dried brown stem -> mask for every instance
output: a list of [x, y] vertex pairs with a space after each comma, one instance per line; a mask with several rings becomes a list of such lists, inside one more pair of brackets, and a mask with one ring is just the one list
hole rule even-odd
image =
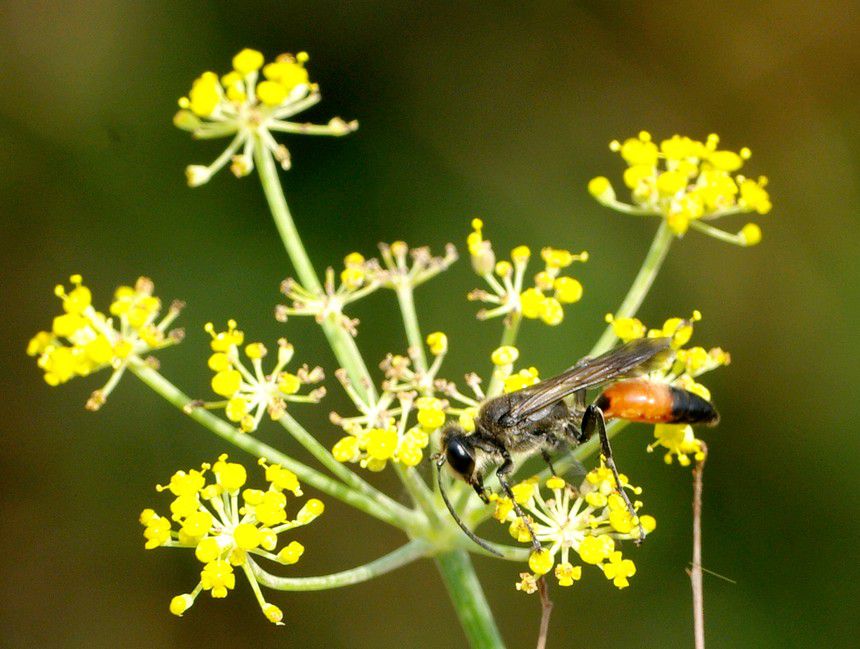
[[694, 637], [694, 643], [695, 649], [705, 649], [704, 626], [704, 617], [702, 573], [701, 538], [701, 520], [703, 471], [707, 455], [707, 448], [702, 441], [704, 457], [697, 462], [693, 470], [694, 489], [693, 494], [693, 543], [692, 564], [689, 573], [691, 581], [693, 597]]
[[553, 606], [553, 602], [549, 599], [548, 586], [543, 575], [537, 582], [541, 603], [541, 620], [539, 636], [537, 644], [537, 649], [545, 649], [549, 626], [550, 617]]

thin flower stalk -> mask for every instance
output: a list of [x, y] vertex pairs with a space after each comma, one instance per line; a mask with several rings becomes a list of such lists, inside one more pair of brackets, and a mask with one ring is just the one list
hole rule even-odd
[[194, 402], [154, 369], [144, 366], [131, 366], [129, 370], [157, 393], [203, 426], [223, 439], [255, 456], [279, 463], [294, 472], [303, 481], [326, 494], [337, 498], [384, 522], [400, 528], [409, 528], [420, 523], [421, 518], [411, 511], [399, 505], [393, 508], [383, 504], [299, 462], [249, 435], [242, 433], [225, 421], [205, 410], [194, 406]]
[[386, 574], [427, 556], [432, 548], [424, 540], [416, 539], [387, 554], [367, 563], [354, 568], [327, 575], [299, 578], [289, 578], [272, 575], [255, 562], [250, 562], [250, 567], [257, 581], [268, 588], [285, 591], [308, 591], [325, 590], [344, 587], [364, 582]]
[[[638, 273], [626, 295], [615, 313], [616, 317], [631, 317], [635, 316], [648, 294], [665, 260], [675, 236], [667, 222], [663, 221], [659, 226], [648, 252]], [[600, 355], [612, 347], [618, 338], [610, 324], [591, 350], [589, 355], [594, 356]]]

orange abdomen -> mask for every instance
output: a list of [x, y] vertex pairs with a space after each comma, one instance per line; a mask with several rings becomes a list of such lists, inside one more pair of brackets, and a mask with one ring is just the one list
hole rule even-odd
[[630, 380], [617, 383], [607, 388], [598, 399], [597, 404], [603, 411], [606, 418], [618, 418], [636, 422], [657, 423], [667, 423], [672, 421], [673, 405], [672, 393], [670, 387], [666, 384], [640, 380]]
[[719, 420], [719, 414], [710, 402], [691, 392], [662, 383], [649, 381], [642, 379], [634, 379], [616, 383], [607, 388], [598, 398], [595, 403], [603, 412], [607, 418], [619, 418], [634, 422], [657, 423], [682, 423], [715, 425]]

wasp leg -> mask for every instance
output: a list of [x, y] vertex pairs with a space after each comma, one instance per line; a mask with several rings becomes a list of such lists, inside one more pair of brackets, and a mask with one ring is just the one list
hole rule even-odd
[[482, 480], [479, 478], [473, 481], [469, 482], [483, 503], [488, 504], [490, 501], [483, 484]]
[[508, 453], [504, 450], [503, 455], [504, 463], [497, 469], [496, 474], [499, 483], [506, 495], [511, 500], [516, 515], [522, 520], [528, 531], [532, 540], [532, 546], [534, 551], [540, 551], [542, 547], [536, 536], [529, 520], [516, 501], [512, 490], [508, 480], [508, 475], [513, 471], [513, 461]]
[[[602, 410], [594, 405], [589, 405], [583, 416], [580, 439], [578, 441], [583, 442], [592, 436], [596, 430], [600, 440], [602, 454], [607, 465], [613, 473], [617, 490], [623, 499], [628, 510], [635, 520], [639, 520], [635, 509], [622, 485], [620, 477], [614, 460], [605, 425], [605, 420]], [[645, 537], [645, 532], [640, 522], [639, 526], [639, 538], [634, 541], [638, 546]]]
[[559, 477], [552, 463], [550, 454], [547, 450], [542, 450], [541, 453], [542, 457], [547, 464], [550, 469], [551, 473], [554, 477]]

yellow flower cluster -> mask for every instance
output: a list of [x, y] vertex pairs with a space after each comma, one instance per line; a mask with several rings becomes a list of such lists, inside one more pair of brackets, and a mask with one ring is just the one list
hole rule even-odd
[[157, 323], [161, 310], [161, 300], [153, 295], [153, 283], [148, 278], [140, 277], [134, 286], [120, 286], [115, 292], [113, 301], [109, 307], [110, 318], [93, 308], [91, 290], [83, 284], [82, 276], [75, 274], [69, 279], [74, 288], [68, 291], [61, 285], [55, 286], [55, 295], [61, 299], [64, 313], [54, 318], [50, 331], [40, 331], [28, 343], [27, 354], [37, 358], [38, 365], [44, 372], [44, 379], [50, 386], [56, 386], [78, 376], [86, 376], [107, 367], [114, 368], [111, 377], [102, 389], [94, 391], [87, 404], [87, 409], [96, 410], [101, 407], [129, 364], [135, 363], [142, 364], [147, 353], [180, 342], [183, 334], [181, 330], [167, 330], [179, 314], [183, 304], [175, 301], [163, 318]]
[[[405, 356], [389, 354], [380, 365], [385, 375], [380, 395], [359, 396], [343, 369], [335, 373], [359, 412], [358, 416], [344, 417], [331, 412], [331, 420], [347, 433], [333, 446], [332, 455], [340, 462], [357, 463], [371, 471], [382, 471], [390, 461], [409, 467], [417, 466], [422, 460], [432, 434], [444, 427], [448, 415], [459, 416], [461, 424], [469, 430], [474, 430], [473, 418], [477, 412], [477, 401], [461, 394], [453, 384], [436, 377], [448, 349], [448, 337], [442, 332], [433, 332], [426, 337], [426, 345], [434, 360], [426, 372], [413, 369], [411, 359]], [[452, 407], [448, 399], [436, 397], [437, 393], [454, 398], [468, 407], [464, 408]]]
[[[362, 467], [375, 472], [382, 471], [389, 461], [411, 468], [419, 464], [429, 443], [430, 435], [445, 423], [445, 402], [434, 397], [415, 397], [415, 392], [401, 392], [396, 395], [384, 392], [378, 404], [392, 403], [396, 397], [399, 407], [380, 410], [378, 416], [363, 416], [352, 418], [338, 418], [338, 422], [348, 434], [340, 439], [333, 447], [332, 454], [340, 462], [359, 463]], [[416, 413], [416, 422], [410, 426], [407, 421], [413, 408]]]
[[212, 323], [206, 323], [205, 330], [212, 336], [211, 347], [213, 352], [208, 361], [209, 367], [214, 373], [211, 383], [212, 390], [226, 400], [215, 402], [208, 402], [201, 404], [208, 409], [224, 408], [227, 419], [238, 424], [241, 431], [248, 432], [256, 430], [265, 412], [275, 421], [283, 416], [289, 402], [317, 403], [325, 394], [325, 387], [319, 387], [306, 394], [298, 394], [303, 385], [318, 384], [324, 377], [322, 369], [318, 367], [311, 369], [306, 364], [293, 373], [283, 370], [293, 357], [294, 347], [283, 338], [278, 341], [277, 363], [269, 374], [263, 373], [262, 360], [267, 354], [267, 348], [260, 342], [254, 342], [244, 345], [244, 354], [251, 364], [249, 369], [242, 361], [239, 350], [244, 343], [244, 333], [236, 328], [235, 320], [230, 320], [226, 331], [216, 332]]
[[[170, 506], [171, 516], [161, 516], [149, 508], [140, 514], [147, 550], [159, 547], [176, 547], [193, 548], [197, 559], [203, 564], [200, 581], [191, 592], [175, 596], [169, 605], [170, 612], [180, 617], [190, 608], [202, 591], [208, 591], [213, 598], [224, 598], [235, 586], [234, 568], [239, 567], [245, 572], [264, 614], [269, 621], [279, 625], [284, 614], [278, 607], [265, 601], [253, 572], [253, 555], [286, 565], [297, 563], [305, 548], [294, 540], [276, 552], [279, 534], [310, 523], [323, 513], [324, 504], [316, 499], [308, 499], [292, 520], [288, 517], [286, 491], [301, 497], [302, 492], [296, 475], [283, 467], [260, 460], [269, 486], [266, 490], [244, 488], [248, 475], [241, 464], [228, 462], [228, 456], [224, 453], [213, 465], [203, 464], [201, 470], [177, 471], [166, 486], [157, 486], [158, 491], [168, 491], [175, 497]], [[211, 470], [214, 480], [207, 484], [206, 473]]]
[[648, 132], [642, 130], [637, 137], [611, 143], [610, 148], [621, 155], [628, 166], [623, 175], [624, 184], [631, 190], [632, 204], [618, 200], [611, 182], [604, 176], [591, 179], [588, 191], [601, 203], [624, 213], [661, 216], [676, 235], [681, 236], [691, 227], [722, 240], [748, 246], [757, 244], [761, 238], [761, 229], [754, 223], [747, 224], [735, 235], [709, 226], [705, 222], [730, 214], [749, 213], [767, 214], [771, 208], [770, 198], [766, 190], [767, 180], [764, 176], [754, 180], [737, 173], [751, 154], [747, 147], [735, 152], [718, 148], [720, 138], [713, 133], [703, 142], [684, 136], [676, 135], [657, 144]]
[[480, 320], [511, 314], [521, 315], [530, 319], [539, 319], [551, 326], [559, 325], [564, 319], [563, 305], [578, 302], [583, 295], [583, 287], [579, 281], [567, 275], [561, 275], [561, 271], [576, 262], [588, 261], [588, 252], [574, 254], [567, 250], [547, 247], [542, 249], [541, 257], [545, 265], [544, 269], [535, 275], [533, 286], [524, 289], [524, 278], [531, 255], [530, 249], [526, 246], [518, 246], [511, 251], [511, 260], [497, 261], [490, 241], [483, 238], [483, 221], [475, 218], [472, 222], [473, 231], [467, 236], [467, 244], [474, 269], [485, 281], [491, 290], [475, 289], [468, 294], [469, 300], [482, 302], [495, 306], [479, 311], [477, 316]]
[[318, 87], [310, 82], [305, 65], [309, 56], [303, 52], [296, 55], [283, 54], [267, 64], [261, 52], [245, 48], [232, 59], [232, 71], [222, 76], [210, 71], [205, 72], [193, 82], [190, 92], [179, 100], [180, 110], [173, 119], [175, 125], [200, 139], [233, 138], [223, 153], [210, 166], [192, 165], [185, 169], [189, 185], [198, 187], [229, 162], [231, 171], [238, 177], [249, 174], [254, 169], [254, 152], [258, 146], [272, 153], [285, 170], [291, 166], [289, 150], [274, 140], [272, 132], [341, 136], [354, 131], [358, 124], [333, 117], [326, 126], [287, 121], [293, 116], [316, 104], [320, 99]]
[[[731, 360], [729, 353], [717, 347], [708, 350], [700, 346], [685, 348], [692, 336], [694, 323], [702, 318], [699, 311], [694, 311], [689, 319], [675, 317], [666, 320], [661, 328], [649, 329], [637, 318], [614, 318], [610, 313], [605, 317], [616, 335], [624, 342], [643, 337], [671, 337], [674, 356], [668, 360], [666, 366], [655, 370], [648, 375], [649, 380], [665, 382], [675, 387], [682, 388], [710, 401], [711, 394], [707, 387], [697, 381], [697, 377], [718, 367], [728, 365]], [[659, 446], [667, 449], [663, 459], [670, 464], [676, 457], [680, 465], [689, 466], [691, 456], [697, 461], [704, 458], [704, 444], [694, 436], [693, 428], [688, 424], [657, 424], [654, 431], [655, 441], [648, 447], [649, 453]]]
[[491, 360], [495, 368], [495, 375], [503, 380], [503, 392], [508, 393], [513, 392], [535, 384], [540, 381], [538, 370], [534, 367], [524, 368], [515, 373], [513, 370], [515, 362], [519, 359], [520, 352], [515, 346], [505, 345], [494, 350], [491, 355]]
[[[616, 541], [624, 539], [637, 539], [640, 535], [639, 524], [647, 534], [655, 529], [656, 523], [652, 516], [632, 516], [618, 490], [611, 470], [601, 461], [600, 466], [589, 472], [578, 490], [559, 477], [550, 477], [543, 485], [553, 495], [544, 498], [537, 478], [525, 480], [512, 488], [515, 500], [527, 513], [530, 527], [543, 548], [530, 554], [528, 563], [531, 573], [522, 573], [517, 589], [529, 593], [536, 591], [536, 579], [552, 571], [560, 586], [570, 586], [581, 578], [582, 566], [571, 563], [577, 556], [582, 563], [596, 565], [617, 588], [629, 586], [628, 578], [635, 574], [635, 564], [629, 559], [624, 559]], [[496, 502], [494, 516], [499, 522], [509, 525], [510, 535], [520, 543], [532, 543], [532, 538], [526, 523], [516, 516], [511, 499], [493, 494], [490, 498]], [[625, 476], [621, 475], [622, 487], [638, 495], [642, 489], [630, 485]], [[633, 506], [638, 510], [643, 503], [636, 501]]]
[[353, 252], [344, 257], [344, 267], [340, 274], [340, 283], [336, 281], [334, 268], [327, 268], [323, 289], [319, 291], [307, 289], [290, 277], [281, 283], [281, 292], [289, 299], [289, 304], [278, 305], [275, 310], [275, 318], [281, 322], [286, 322], [289, 316], [311, 316], [320, 323], [327, 319], [332, 319], [353, 335], [357, 334], [358, 320], [349, 317], [342, 312], [345, 306], [360, 299], [376, 290], [382, 284], [378, 274], [378, 263], [375, 259], [367, 260], [359, 252]]

